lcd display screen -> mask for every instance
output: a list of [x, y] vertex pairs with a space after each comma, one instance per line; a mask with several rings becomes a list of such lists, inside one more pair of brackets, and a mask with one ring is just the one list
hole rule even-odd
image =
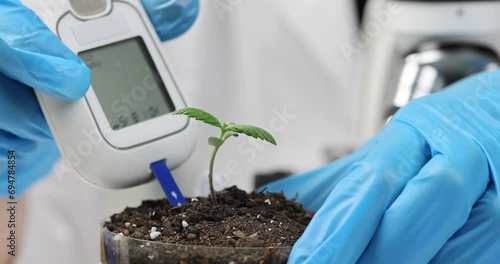
[[117, 130], [152, 119], [171, 112], [175, 110], [173, 103], [158, 72], [142, 38], [137, 37], [85, 51], [78, 54], [91, 70], [91, 84], [106, 117], [112, 129]]

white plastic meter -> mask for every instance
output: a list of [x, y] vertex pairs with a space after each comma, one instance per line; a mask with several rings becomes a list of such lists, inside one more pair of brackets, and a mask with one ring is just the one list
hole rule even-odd
[[81, 57], [92, 71], [90, 88], [85, 97], [77, 101], [60, 100], [40, 93], [37, 96], [63, 157], [85, 179], [92, 184], [108, 188], [124, 188], [138, 185], [154, 178], [151, 174], [150, 163], [165, 160], [171, 169], [177, 167], [189, 157], [195, 145], [196, 133], [191, 122], [184, 116], [174, 116], [169, 113], [187, 106], [159, 49], [160, 41], [139, 0], [116, 1], [104, 0], [65, 0], [66, 2], [50, 9], [54, 13], [48, 14], [42, 9], [34, 9], [54, 33], [73, 51]]

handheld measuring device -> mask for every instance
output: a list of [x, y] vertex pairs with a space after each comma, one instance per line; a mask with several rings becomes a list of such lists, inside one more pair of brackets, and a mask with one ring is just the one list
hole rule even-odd
[[87, 181], [95, 185], [107, 188], [127, 188], [147, 182], [154, 178], [151, 174], [150, 165], [154, 162], [166, 160], [169, 167], [173, 169], [185, 161], [193, 151], [197, 134], [192, 124], [187, 117], [170, 115], [170, 112], [187, 106], [159, 49], [160, 41], [152, 25], [139, 0], [67, 0], [60, 7], [58, 11], [50, 15], [40, 16], [51, 30], [74, 52], [79, 55], [92, 71], [91, 86], [84, 98], [77, 101], [64, 101], [37, 92], [37, 97], [59, 148], [66, 161]]

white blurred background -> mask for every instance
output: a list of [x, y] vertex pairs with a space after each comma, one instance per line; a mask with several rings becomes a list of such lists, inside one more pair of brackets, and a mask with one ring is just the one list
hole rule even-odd
[[[349, 0], [324, 1], [273, 0], [201, 0], [200, 14], [194, 26], [183, 36], [164, 44], [165, 53], [181, 90], [192, 106], [203, 108], [225, 121], [251, 124], [269, 129], [279, 142], [276, 147], [242, 137], [228, 141], [221, 149], [216, 161], [216, 185], [220, 187], [235, 185], [250, 191], [254, 188], [254, 174], [281, 170], [300, 172], [325, 164], [334, 153], [341, 154], [353, 146], [356, 138], [359, 101], [359, 72], [356, 58], [345, 58], [339, 44], [351, 41], [356, 29], [354, 2]], [[127, 206], [136, 206], [144, 199], [164, 197], [156, 182], [125, 191], [114, 191], [95, 188], [81, 181], [75, 173], [60, 168], [53, 175], [36, 184], [28, 194], [26, 236], [20, 247], [16, 263], [99, 263], [99, 221]], [[218, 132], [215, 128], [202, 125], [197, 148], [189, 161], [172, 173], [186, 196], [206, 194], [208, 162], [211, 151], [205, 139]]]

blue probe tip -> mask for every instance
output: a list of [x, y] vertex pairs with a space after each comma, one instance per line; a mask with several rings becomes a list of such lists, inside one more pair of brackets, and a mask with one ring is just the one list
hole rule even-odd
[[186, 200], [182, 194], [169, 169], [167, 165], [165, 160], [161, 160], [151, 164], [151, 169], [153, 173], [158, 180], [165, 194], [171, 205], [176, 206], [182, 205], [182, 204], [186, 203]]

